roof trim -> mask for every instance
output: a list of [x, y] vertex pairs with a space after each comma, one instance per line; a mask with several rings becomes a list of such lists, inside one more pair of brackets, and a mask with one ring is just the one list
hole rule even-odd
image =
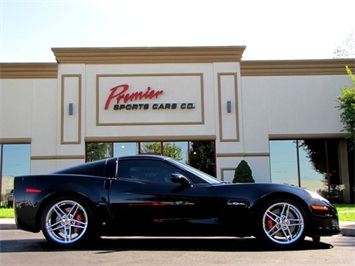
[[0, 138], [0, 144], [29, 144], [33, 141], [32, 140], [31, 138]]
[[351, 69], [355, 69], [355, 59], [320, 59], [318, 60], [286, 60], [244, 61], [241, 62], [241, 76], [286, 76], [309, 75], [346, 75], [345, 66], [349, 66]]
[[166, 63], [202, 63], [225, 62], [240, 62], [246, 46], [237, 46], [211, 47], [205, 46], [207, 47], [148, 47], [144, 48], [140, 47], [132, 48], [51, 48], [54, 54], [58, 63], [65, 64], [143, 64]]
[[187, 135], [173, 136], [175, 137], [169, 136], [165, 136], [162, 135], [158, 136], [144, 136], [146, 137], [138, 136], [134, 136], [106, 137], [85, 137], [85, 142], [126, 142], [147, 141], [157, 141], [157, 139], [160, 141], [184, 141], [191, 140], [189, 141], [198, 140], [216, 140], [216, 136], [214, 135], [206, 135], [202, 136], [198, 135]]
[[[106, 55], [104, 51], [112, 48], [54, 48], [62, 51], [64, 53], [58, 53], [64, 58], [64, 62], [73, 62], [80, 59], [88, 61], [80, 63], [104, 64], [111, 63], [138, 63], [189, 63], [188, 60], [192, 63], [235, 62], [241, 59], [243, 47], [203, 47], [204, 49], [200, 47], [190, 47], [186, 48], [159, 48], [160, 52], [155, 48], [140, 48], [142, 50], [149, 50], [152, 52], [138, 53], [133, 57], [133, 51], [139, 48], [120, 48], [114, 56], [122, 55], [121, 58], [110, 57], [110, 51]], [[349, 66], [354, 73], [355, 71], [355, 59], [315, 59], [311, 60], [269, 60], [241, 61], [241, 76], [288, 76], [311, 75], [346, 75], [345, 66]], [[0, 63], [0, 79], [58, 79], [58, 63]], [[71, 58], [68, 49], [72, 52], [80, 50], [79, 56], [75, 59]], [[83, 52], [87, 49], [92, 50], [85, 57]], [[172, 49], [177, 49], [181, 51], [172, 55]], [[100, 50], [100, 53], [94, 53], [94, 50]], [[128, 52], [125, 56], [123, 49]], [[161, 52], [165, 49], [166, 53]], [[214, 52], [210, 54], [207, 51]], [[142, 58], [138, 57], [142, 54]], [[116, 48], [111, 49], [116, 50]]]
[[0, 63], [0, 79], [32, 79], [34, 78], [39, 79], [50, 79], [57, 78], [58, 72], [58, 63]]

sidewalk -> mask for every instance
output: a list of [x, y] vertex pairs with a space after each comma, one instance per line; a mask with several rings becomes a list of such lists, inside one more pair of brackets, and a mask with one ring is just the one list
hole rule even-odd
[[[340, 222], [341, 234], [345, 236], [355, 236], [355, 222]], [[17, 229], [15, 223], [14, 219], [7, 219], [1, 218], [0, 221], [0, 230], [5, 229]]]

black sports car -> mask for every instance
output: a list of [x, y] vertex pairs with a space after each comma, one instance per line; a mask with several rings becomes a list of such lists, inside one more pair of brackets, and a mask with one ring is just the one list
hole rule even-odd
[[87, 163], [45, 175], [16, 176], [14, 180], [14, 202], [16, 222], [19, 229], [34, 232], [42, 231], [48, 241], [58, 245], [69, 246], [81, 243], [90, 238], [104, 236], [235, 236], [239, 237], [254, 236], [268, 243], [279, 246], [290, 246], [300, 243], [307, 235], [318, 242], [321, 236], [328, 236], [340, 233], [336, 209], [328, 201], [317, 194], [293, 186], [269, 183], [229, 184], [218, 181], [214, 178], [191, 167], [166, 157], [151, 155], [132, 156], [113, 158]]

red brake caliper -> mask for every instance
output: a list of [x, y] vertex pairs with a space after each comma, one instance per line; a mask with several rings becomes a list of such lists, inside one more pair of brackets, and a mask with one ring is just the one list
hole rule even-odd
[[[79, 212], [77, 212], [76, 216], [75, 214], [75, 219], [80, 222], [82, 221], [82, 214]], [[82, 228], [77, 228], [75, 229], [76, 233], [79, 233], [81, 229]], [[80, 223], [76, 222], [77, 225], [80, 225]]]
[[[274, 227], [274, 222], [271, 218], [267, 218], [266, 222], [266, 226], [268, 230], [269, 230]], [[275, 231], [275, 227], [272, 231], [273, 233]]]

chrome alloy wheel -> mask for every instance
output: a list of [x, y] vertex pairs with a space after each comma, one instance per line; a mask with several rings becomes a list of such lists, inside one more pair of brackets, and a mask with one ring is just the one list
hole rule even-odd
[[263, 230], [264, 233], [273, 243], [281, 245], [289, 245], [294, 243], [303, 238], [305, 227], [304, 216], [303, 218], [302, 211], [297, 207], [287, 202], [278, 202], [268, 207], [264, 213], [262, 218]]
[[73, 243], [77, 241], [84, 236], [86, 231], [88, 227], [88, 215], [85, 209], [82, 205], [77, 202], [73, 200], [63, 200], [54, 204], [48, 211], [45, 217], [45, 229], [47, 234], [54, 242], [64, 244], [69, 244]]

